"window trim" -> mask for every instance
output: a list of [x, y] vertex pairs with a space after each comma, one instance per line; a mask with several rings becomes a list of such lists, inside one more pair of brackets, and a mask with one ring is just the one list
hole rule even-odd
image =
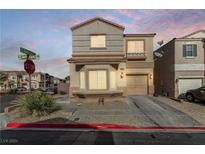
[[143, 39], [126, 39], [126, 53], [130, 53], [128, 51], [128, 42], [131, 41], [143, 41], [143, 44], [144, 52], [132, 52], [135, 53], [144, 53], [144, 55], [146, 50], [145, 47], [145, 40]]
[[[103, 33], [98, 33], [100, 34], [90, 34], [90, 49], [106, 49], [107, 47], [107, 35]], [[105, 47], [92, 47], [91, 44], [91, 37], [94, 36], [99, 36], [97, 35], [101, 35], [105, 36]]]
[[[183, 47], [182, 48], [183, 48], [183, 57], [188, 59], [192, 59], [197, 57], [197, 44], [194, 44], [192, 43], [192, 44], [183, 44]], [[192, 52], [192, 55], [191, 56], [187, 56], [187, 53], [188, 51], [186, 50], [186, 46], [191, 45], [192, 46], [192, 51], [191, 52]], [[194, 55], [194, 47], [196, 45], [196, 56]], [[184, 46], [185, 46], [185, 51], [184, 51]], [[184, 55], [184, 52], [185, 52], [185, 55]], [[190, 51], [189, 51], [190, 52]]]
[[[87, 72], [87, 81], [86, 79], [87, 83], [87, 90], [92, 91], [99, 91], [108, 90], [109, 88], [109, 82], [108, 84], [109, 80], [108, 76], [109, 78], [108, 74], [109, 76], [108, 69], [88, 69]], [[105, 71], [106, 73], [106, 88], [104, 89], [90, 89], [89, 82], [89, 71]]]

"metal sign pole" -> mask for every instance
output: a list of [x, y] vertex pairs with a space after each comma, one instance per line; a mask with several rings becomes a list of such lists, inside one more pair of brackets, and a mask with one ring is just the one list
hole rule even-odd
[[[29, 75], [29, 94], [31, 91], [31, 74], [27, 74]], [[27, 61], [29, 59], [29, 55], [27, 55]]]
[[33, 59], [35, 60], [40, 58], [40, 55], [37, 55], [36, 53], [24, 48], [20, 47], [20, 52], [24, 54], [23, 55], [19, 55], [18, 58], [19, 60], [23, 60], [27, 59], [26, 60], [24, 63], [24, 68], [27, 73], [28, 73], [29, 77], [29, 87], [28, 89], [30, 93], [31, 91], [31, 74], [35, 72], [35, 65], [32, 60]]

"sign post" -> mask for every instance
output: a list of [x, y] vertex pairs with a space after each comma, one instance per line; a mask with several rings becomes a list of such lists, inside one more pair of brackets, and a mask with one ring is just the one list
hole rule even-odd
[[28, 73], [29, 77], [29, 92], [31, 92], [31, 73], [32, 75], [35, 71], [35, 65], [32, 60], [33, 59], [39, 59], [40, 57], [40, 55], [38, 55], [35, 53], [27, 49], [20, 47], [20, 52], [24, 54], [23, 55], [19, 55], [18, 58], [21, 60], [26, 60], [24, 63], [24, 68], [27, 73]]

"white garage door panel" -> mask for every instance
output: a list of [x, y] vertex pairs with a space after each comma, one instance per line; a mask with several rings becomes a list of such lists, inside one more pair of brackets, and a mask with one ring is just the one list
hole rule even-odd
[[198, 88], [202, 86], [202, 79], [179, 79], [178, 85], [179, 89], [179, 94], [187, 93], [186, 92], [187, 90], [194, 89]]

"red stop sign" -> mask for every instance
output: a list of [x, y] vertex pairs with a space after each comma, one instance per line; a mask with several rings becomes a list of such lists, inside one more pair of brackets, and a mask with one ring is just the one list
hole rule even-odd
[[31, 74], [35, 72], [35, 65], [32, 60], [26, 60], [24, 63], [24, 67], [25, 71], [29, 74]]

